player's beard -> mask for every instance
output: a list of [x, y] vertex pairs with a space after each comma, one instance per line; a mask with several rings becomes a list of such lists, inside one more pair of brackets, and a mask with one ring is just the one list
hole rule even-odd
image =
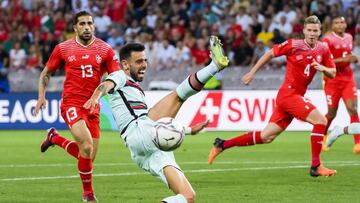
[[[81, 40], [86, 43], [90, 41], [93, 37], [93, 34], [89, 33], [91, 34], [87, 34], [83, 33], [82, 35], [79, 35], [80, 40]], [[87, 35], [89, 36], [86, 36]]]
[[130, 74], [131, 78], [132, 78], [137, 82], [142, 82], [144, 78], [144, 73], [140, 73], [140, 71], [145, 71], [145, 69], [143, 68], [138, 68], [140, 69], [130, 67]]

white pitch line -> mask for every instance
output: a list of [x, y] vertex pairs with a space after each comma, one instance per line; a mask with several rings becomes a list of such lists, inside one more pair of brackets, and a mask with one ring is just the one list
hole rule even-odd
[[[230, 165], [241, 164], [304, 164], [309, 163], [309, 161], [242, 161], [244, 162], [238, 161], [240, 162], [216, 162], [216, 164]], [[76, 164], [62, 164], [58, 163], [60, 164], [18, 164], [0, 165], [0, 168], [26, 168], [51, 167], [70, 167], [78, 165]], [[134, 165], [135, 167], [135, 163], [129, 162], [127, 163], [95, 163], [94, 166], [125, 166]], [[179, 162], [179, 165], [206, 165], [209, 163], [205, 162]], [[324, 161], [324, 163], [332, 164], [335, 163], [339, 164], [344, 163], [360, 163], [359, 161], [343, 161], [337, 160], [339, 161]]]
[[[310, 166], [306, 165], [297, 165], [293, 166], [286, 166], [264, 167], [260, 167], [238, 168], [216, 169], [202, 169], [188, 170], [184, 170], [185, 173], [206, 173], [217, 172], [238, 171], [260, 170], [269, 170], [288, 169], [292, 169], [307, 168]], [[71, 179], [80, 177], [77, 175], [72, 175], [70, 176], [60, 176], [40, 177], [36, 177], [14, 178], [10, 178], [0, 179], [0, 181], [6, 182], [7, 181], [23, 181], [44, 180], [65, 179]], [[145, 175], [149, 173], [141, 172], [134, 172], [132, 173], [113, 173], [93, 174], [94, 177], [106, 177], [125, 176]], [[333, 166], [359, 166], [360, 164], [360, 163], [345, 163], [341, 164], [330, 164]]]

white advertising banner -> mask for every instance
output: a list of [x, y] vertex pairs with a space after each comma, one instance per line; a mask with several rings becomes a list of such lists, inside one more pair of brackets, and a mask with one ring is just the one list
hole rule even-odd
[[[262, 130], [267, 124], [276, 105], [275, 99], [278, 91], [203, 91], [189, 98], [184, 104], [178, 113], [177, 120], [184, 124], [190, 126], [207, 119], [211, 121], [208, 130], [244, 131], [251, 130]], [[323, 90], [309, 90], [305, 96], [307, 98], [325, 115], [327, 111], [327, 106], [325, 96]], [[337, 115], [331, 126], [337, 125], [344, 126], [350, 123], [350, 118], [342, 101], [340, 104]], [[149, 92], [146, 92], [149, 106], [153, 105], [161, 98], [168, 94], [170, 92], [156, 91]], [[303, 130], [311, 130], [313, 125], [294, 119], [288, 129], [296, 131]]]

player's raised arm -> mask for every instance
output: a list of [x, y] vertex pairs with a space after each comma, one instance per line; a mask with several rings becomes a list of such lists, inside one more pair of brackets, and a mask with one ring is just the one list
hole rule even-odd
[[271, 49], [262, 56], [261, 57], [257, 62], [251, 69], [251, 70], [242, 77], [242, 82], [246, 85], [247, 85], [251, 82], [255, 75], [257, 71], [261, 68], [274, 57], [274, 54], [273, 49]]
[[46, 66], [41, 73], [39, 78], [38, 87], [38, 99], [37, 103], [35, 107], [35, 114], [36, 116], [39, 112], [41, 108], [46, 108], [46, 102], [45, 98], [46, 88], [48, 85], [50, 80], [51, 74], [51, 73]]
[[101, 97], [105, 95], [112, 90], [115, 86], [114, 82], [110, 81], [111, 80], [107, 80], [103, 82], [96, 88], [91, 97], [83, 106], [86, 109], [90, 109], [90, 113], [93, 113], [96, 107], [99, 103]]

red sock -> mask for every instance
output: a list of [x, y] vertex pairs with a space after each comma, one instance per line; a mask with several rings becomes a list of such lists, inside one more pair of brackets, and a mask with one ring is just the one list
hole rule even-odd
[[333, 120], [334, 119], [330, 119], [327, 113], [325, 116], [325, 117], [327, 121], [327, 127], [326, 125], [325, 136], [327, 134], [328, 130], [328, 129], [330, 126]]
[[236, 146], [245, 146], [258, 144], [262, 144], [261, 133], [260, 131], [252, 131], [254, 132], [249, 132], [236, 137], [228, 140], [225, 140], [223, 146], [224, 149], [230, 148]]
[[316, 166], [320, 165], [320, 155], [322, 147], [323, 137], [324, 134], [326, 129], [326, 125], [318, 124], [316, 125], [314, 125], [311, 135], [311, 142], [312, 160], [312, 167], [316, 167]]
[[78, 146], [76, 142], [72, 141], [60, 136], [61, 135], [57, 134], [51, 138], [51, 142], [56, 145], [62, 148], [66, 151], [71, 155], [77, 159], [78, 159], [79, 151], [79, 150]]
[[[351, 123], [355, 123], [359, 122], [359, 118], [358, 114], [357, 114], [350, 116], [350, 119]], [[355, 134], [353, 135], [354, 141], [355, 144], [359, 144], [360, 142], [360, 136], [359, 134]]]
[[78, 162], [78, 166], [80, 177], [82, 181], [83, 188], [84, 194], [93, 193], [92, 182], [92, 160], [89, 158], [85, 158], [81, 156], [79, 156]]

